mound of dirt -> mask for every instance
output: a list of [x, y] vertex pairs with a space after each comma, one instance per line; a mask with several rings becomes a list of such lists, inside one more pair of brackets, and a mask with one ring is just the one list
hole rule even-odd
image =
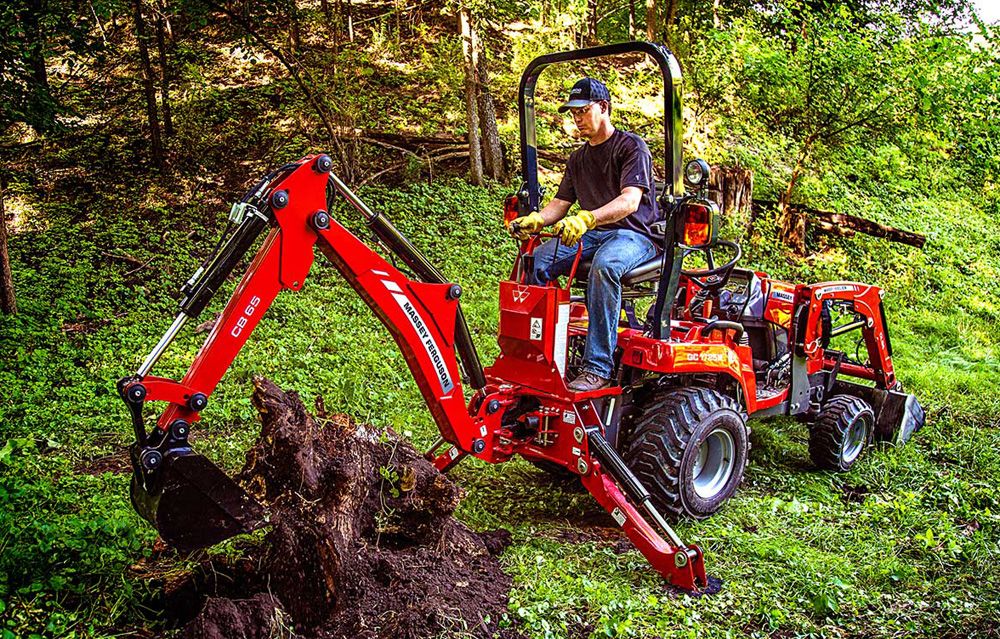
[[311, 416], [295, 392], [286, 393], [266, 379], [256, 379], [253, 400], [261, 415], [261, 434], [237, 480], [269, 508], [271, 524], [263, 542], [237, 563], [216, 559], [198, 576], [172, 590], [185, 600], [201, 606], [198, 615], [183, 627], [180, 636], [190, 639], [229, 637], [352, 637], [423, 638], [451, 632], [484, 637], [497, 635], [496, 623], [507, 606], [511, 580], [501, 569], [495, 556], [511, 541], [507, 530], [479, 535], [452, 517], [462, 497], [461, 489], [435, 469], [411, 445], [393, 433], [355, 423], [345, 415], [326, 415], [319, 404], [316, 418]]

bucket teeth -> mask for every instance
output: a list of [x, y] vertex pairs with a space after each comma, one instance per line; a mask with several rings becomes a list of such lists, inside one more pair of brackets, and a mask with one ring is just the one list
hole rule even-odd
[[258, 502], [214, 464], [203, 456], [187, 449], [168, 452], [159, 468], [148, 474], [137, 472], [133, 474], [130, 491], [133, 506], [140, 515], [154, 525], [163, 540], [184, 552], [213, 545], [235, 535], [250, 532], [262, 525], [265, 519], [264, 509]]

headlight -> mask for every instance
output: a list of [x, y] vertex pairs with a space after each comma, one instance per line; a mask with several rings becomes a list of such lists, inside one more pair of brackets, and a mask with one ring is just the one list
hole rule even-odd
[[709, 165], [703, 159], [696, 159], [688, 162], [685, 167], [684, 172], [685, 181], [691, 188], [700, 189], [707, 185], [710, 172]]

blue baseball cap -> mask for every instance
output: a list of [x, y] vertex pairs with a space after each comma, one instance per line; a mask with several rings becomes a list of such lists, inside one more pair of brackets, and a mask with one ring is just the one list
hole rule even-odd
[[606, 101], [610, 103], [610, 94], [605, 84], [595, 79], [587, 77], [579, 80], [576, 82], [570, 92], [568, 100], [557, 110], [562, 113], [571, 108], [576, 108], [585, 106], [592, 102], [601, 101]]

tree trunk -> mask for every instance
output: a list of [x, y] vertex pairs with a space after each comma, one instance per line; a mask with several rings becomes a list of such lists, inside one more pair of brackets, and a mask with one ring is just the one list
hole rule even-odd
[[753, 171], [739, 167], [712, 166], [709, 181], [709, 197], [718, 204], [723, 215], [741, 220], [752, 221], [753, 181]]
[[592, 46], [597, 43], [598, 4], [597, 0], [587, 0], [587, 43]]
[[713, 24], [714, 28], [719, 29], [721, 26], [721, 21], [719, 13], [720, 4], [720, 0], [713, 0], [713, 11], [712, 9], [713, 17]]
[[346, 0], [346, 23], [348, 38], [349, 41], [353, 43], [355, 38], [353, 19], [353, 7], [352, 0]]
[[156, 95], [148, 47], [148, 37], [146, 33], [142, 9], [142, 0], [132, 0], [137, 39], [143, 76], [143, 84], [146, 100], [147, 119], [149, 123], [152, 161], [156, 168], [162, 168], [164, 159], [161, 138], [161, 131], [157, 113]]
[[298, 52], [301, 47], [301, 33], [300, 18], [296, 0], [287, 0], [288, 4], [289, 30], [289, 45], [292, 52]]
[[8, 239], [4, 201], [6, 194], [6, 176], [0, 173], [0, 311], [7, 314], [13, 314], [17, 313], [16, 301], [7, 245]]
[[47, 77], [47, 68], [45, 56], [45, 40], [40, 23], [40, 17], [44, 14], [43, 0], [30, 0], [19, 12], [18, 17], [23, 27], [25, 46], [24, 56], [30, 71], [30, 98], [32, 109], [36, 111], [29, 119], [34, 127], [43, 132], [51, 130], [55, 124], [55, 107]]
[[818, 134], [813, 134], [807, 137], [799, 154], [786, 190], [782, 194], [779, 199], [779, 239], [797, 255], [805, 255], [805, 214], [791, 205], [791, 197], [809, 154], [813, 143], [818, 139]]
[[478, 56], [478, 104], [485, 170], [485, 174], [494, 180], [502, 180], [505, 176], [505, 171], [502, 148], [497, 125], [494, 101], [489, 86], [489, 78], [486, 61], [486, 56], [483, 54]]
[[332, 12], [330, 7], [329, 0], [321, 0], [321, 10], [324, 17], [324, 22], [328, 32], [331, 36], [334, 35]]
[[797, 255], [805, 255], [805, 216], [798, 208], [792, 206], [790, 201], [791, 193], [794, 182], [790, 182], [788, 189], [781, 196], [779, 200], [779, 239]]
[[655, 42], [657, 38], [656, 35], [657, 31], [656, 8], [656, 0], [646, 0], [646, 23], [647, 39], [651, 42]]
[[628, 35], [630, 39], [634, 39], [636, 31], [636, 13], [635, 0], [629, 0], [628, 7], [629, 12]]
[[166, 0], [159, 0], [156, 18], [156, 35], [158, 54], [161, 76], [161, 105], [163, 117], [163, 129], [164, 137], [170, 139], [173, 135], [171, 111], [169, 97], [170, 72], [166, 52], [166, 18], [167, 4]]
[[[860, 232], [874, 237], [878, 237], [920, 248], [926, 244], [926, 236], [910, 231], [881, 224], [874, 221], [848, 214], [822, 210], [795, 204], [790, 205], [804, 215], [812, 219], [816, 226], [826, 232], [844, 236]], [[772, 208], [781, 203], [770, 200], [753, 200], [754, 209]]]
[[793, 171], [791, 179], [786, 189], [779, 198], [779, 239], [797, 255], [805, 255], [805, 215], [791, 204], [791, 196], [801, 172], [801, 164], [797, 164]]
[[673, 34], [674, 24], [676, 20], [676, 16], [678, 0], [667, 0], [667, 2], [663, 25], [663, 41], [671, 50], [677, 50], [673, 40]]
[[468, 10], [463, 8], [460, 12], [459, 19], [465, 70], [465, 86], [470, 166], [470, 181], [477, 185], [483, 185], [483, 168], [480, 143], [477, 92], [477, 53], [474, 44], [475, 35]]

